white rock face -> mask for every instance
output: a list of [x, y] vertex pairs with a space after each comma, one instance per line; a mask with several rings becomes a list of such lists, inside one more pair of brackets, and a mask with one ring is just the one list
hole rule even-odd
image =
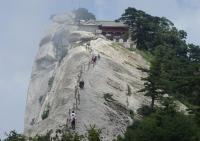
[[[29, 136], [33, 136], [37, 134], [44, 134], [48, 130], [53, 129], [57, 129], [61, 126], [65, 125], [68, 117], [69, 119], [69, 109], [73, 108], [74, 103], [76, 103], [75, 96], [75, 87], [77, 84], [78, 76], [82, 70], [81, 79], [85, 81], [85, 86], [83, 90], [79, 90], [80, 94], [80, 102], [76, 111], [77, 117], [77, 124], [76, 131], [81, 134], [85, 134], [86, 128], [90, 125], [94, 124], [103, 131], [103, 140], [109, 141], [124, 133], [127, 127], [132, 121], [129, 112], [130, 109], [136, 112], [136, 110], [144, 104], [150, 101], [142, 95], [136, 92], [143, 87], [143, 83], [140, 78], [146, 75], [137, 69], [137, 67], [148, 68], [148, 63], [138, 54], [130, 51], [103, 38], [97, 38], [91, 33], [84, 31], [78, 31], [78, 27], [74, 25], [73, 14], [63, 14], [53, 16], [53, 23], [46, 36], [42, 39], [38, 53], [36, 57], [30, 82], [28, 92], [25, 116], [25, 134]], [[92, 55], [97, 55], [100, 54], [100, 58], [94, 66], [90, 63]], [[49, 110], [48, 118], [42, 119], [43, 112]], [[127, 96], [127, 85], [129, 85], [131, 89], [131, 96]], [[84, 44], [89, 42], [90, 44], [89, 49], [86, 48]]]

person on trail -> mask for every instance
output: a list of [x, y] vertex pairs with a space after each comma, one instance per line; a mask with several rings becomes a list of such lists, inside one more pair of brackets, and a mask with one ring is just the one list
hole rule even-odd
[[79, 83], [79, 87], [82, 89], [84, 89], [84, 81], [82, 79]]
[[92, 61], [93, 67], [95, 66], [97, 58], [97, 56], [93, 55], [92, 57]]
[[94, 67], [94, 60], [95, 56], [93, 54], [92, 57], [91, 62], [93, 65]]
[[97, 56], [94, 56], [94, 65], [95, 65], [97, 60]]
[[100, 54], [98, 54], [98, 58], [100, 61]]
[[72, 130], [75, 130], [76, 119], [76, 115], [74, 111], [72, 111], [72, 113], [70, 115], [71, 126]]

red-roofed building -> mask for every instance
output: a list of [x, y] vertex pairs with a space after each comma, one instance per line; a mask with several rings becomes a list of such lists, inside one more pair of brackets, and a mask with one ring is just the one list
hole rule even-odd
[[128, 38], [129, 28], [127, 25], [121, 22], [109, 21], [86, 21], [88, 22], [84, 22], [79, 25], [80, 26], [82, 30], [89, 31], [95, 33], [104, 35], [106, 37], [111, 40], [117, 40], [117, 41], [121, 39], [123, 39], [123, 41], [127, 41]]
[[113, 40], [115, 39], [116, 40], [122, 39], [126, 41], [128, 38], [128, 34], [129, 30], [128, 26], [123, 23], [119, 22], [109, 21], [96, 21], [97, 25], [99, 25], [99, 29], [101, 30], [103, 35], [107, 37], [108, 39]]

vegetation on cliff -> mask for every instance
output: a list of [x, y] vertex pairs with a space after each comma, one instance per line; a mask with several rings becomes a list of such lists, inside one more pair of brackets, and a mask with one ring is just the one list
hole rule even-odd
[[[182, 30], [178, 30], [171, 21], [163, 17], [155, 17], [134, 8], [128, 8], [119, 20], [124, 22], [129, 25], [132, 39], [137, 43], [137, 49], [150, 52], [154, 58], [150, 61], [151, 65], [149, 71], [142, 68], [140, 69], [148, 73], [147, 77], [142, 79], [145, 80], [145, 88], [139, 91], [144, 93], [152, 98], [151, 107], [151, 114], [139, 122], [135, 122], [132, 126], [128, 128], [124, 138], [119, 137], [118, 141], [149, 141], [154, 140], [170, 141], [174, 140], [179, 141], [200, 141], [199, 129], [200, 125], [198, 116], [200, 115], [200, 89], [198, 86], [200, 83], [200, 47], [193, 44], [187, 44], [186, 41], [187, 33]], [[165, 109], [157, 108], [155, 106], [155, 100], [158, 100], [162, 101], [164, 94], [168, 94], [172, 97], [181, 101], [189, 107], [189, 115], [177, 112], [171, 103], [164, 105]]]
[[[130, 26], [131, 36], [133, 40], [137, 43], [137, 48], [141, 50], [148, 51], [155, 57], [150, 61], [151, 65], [150, 70], [145, 70], [150, 74], [146, 79], [149, 84], [154, 84], [155, 91], [159, 89], [168, 94], [177, 98], [182, 101], [186, 102], [193, 105], [200, 106], [200, 88], [198, 87], [200, 80], [200, 47], [196, 45], [192, 44], [187, 44], [186, 41], [187, 33], [182, 30], [178, 30], [171, 21], [163, 17], [158, 17], [152, 16], [142, 11], [138, 10], [134, 8], [128, 8], [119, 20], [124, 22]], [[146, 84], [146, 93], [150, 92], [150, 85], [148, 89]], [[152, 92], [156, 95], [158, 93]]]
[[34, 137], [27, 137], [21, 134], [19, 134], [15, 131], [11, 131], [8, 135], [7, 133], [7, 137], [4, 141], [38, 141], [87, 141], [85, 140], [92, 141], [101, 141], [102, 139], [100, 135], [101, 135], [101, 130], [96, 128], [95, 125], [91, 125], [90, 128], [87, 129], [87, 133], [84, 135], [79, 135], [75, 132], [68, 129], [70, 128], [66, 127], [62, 128], [64, 129], [59, 129], [55, 131], [57, 132], [53, 132], [53, 130], [48, 131], [46, 134], [47, 135], [37, 135]]

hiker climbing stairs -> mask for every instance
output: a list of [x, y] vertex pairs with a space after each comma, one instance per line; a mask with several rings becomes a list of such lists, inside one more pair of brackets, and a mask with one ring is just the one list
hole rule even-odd
[[[79, 115], [83, 115], [89, 113], [87, 110], [88, 110], [92, 107], [90, 107], [86, 104], [90, 102], [87, 100], [91, 99], [89, 98], [92, 93], [89, 90], [90, 83], [88, 81], [84, 81], [90, 75], [91, 69], [95, 67], [97, 59], [97, 55], [94, 54], [94, 50], [91, 47], [87, 46], [86, 45], [86, 50], [89, 54], [89, 56], [88, 63], [84, 63], [81, 65], [79, 73], [77, 75], [77, 79], [74, 91], [74, 98], [73, 102], [72, 109], [69, 109], [69, 119], [70, 117], [70, 113], [73, 111], [75, 111], [77, 120], [76, 121], [76, 129], [79, 129], [79, 127], [85, 127], [83, 126], [78, 126], [85, 123], [81, 123], [81, 120], [79, 119], [83, 118]], [[86, 87], [83, 86], [82, 89], [80, 83], [82, 80], [83, 82], [83, 85], [86, 85]], [[67, 122], [68, 126], [69, 126], [70, 122]], [[92, 67], [91, 65], [92, 63]], [[81, 102], [82, 101], [84, 102]]]
[[[84, 120], [89, 120], [89, 119], [84, 119], [84, 118], [84, 117], [88, 117], [90, 116], [86, 114], [91, 112], [88, 111], [93, 107], [91, 107], [87, 104], [90, 103], [92, 99], [93, 95], [91, 94], [93, 93], [90, 85], [92, 84], [89, 82], [91, 73], [93, 70], [96, 64], [97, 58], [100, 59], [99, 55], [97, 56], [98, 55], [93, 52], [95, 52], [93, 48], [90, 46], [86, 46], [86, 51], [88, 52], [89, 56], [88, 63], [83, 63], [80, 68], [80, 70], [77, 75], [76, 86], [75, 84], [74, 94], [74, 98], [73, 107], [71, 111], [75, 111], [76, 115], [76, 131], [79, 130], [83, 130], [85, 129], [80, 129], [80, 127], [85, 127], [85, 125]], [[82, 82], [83, 80], [83, 87], [81, 87], [80, 82]], [[70, 111], [69, 113], [69, 118], [70, 116]]]

